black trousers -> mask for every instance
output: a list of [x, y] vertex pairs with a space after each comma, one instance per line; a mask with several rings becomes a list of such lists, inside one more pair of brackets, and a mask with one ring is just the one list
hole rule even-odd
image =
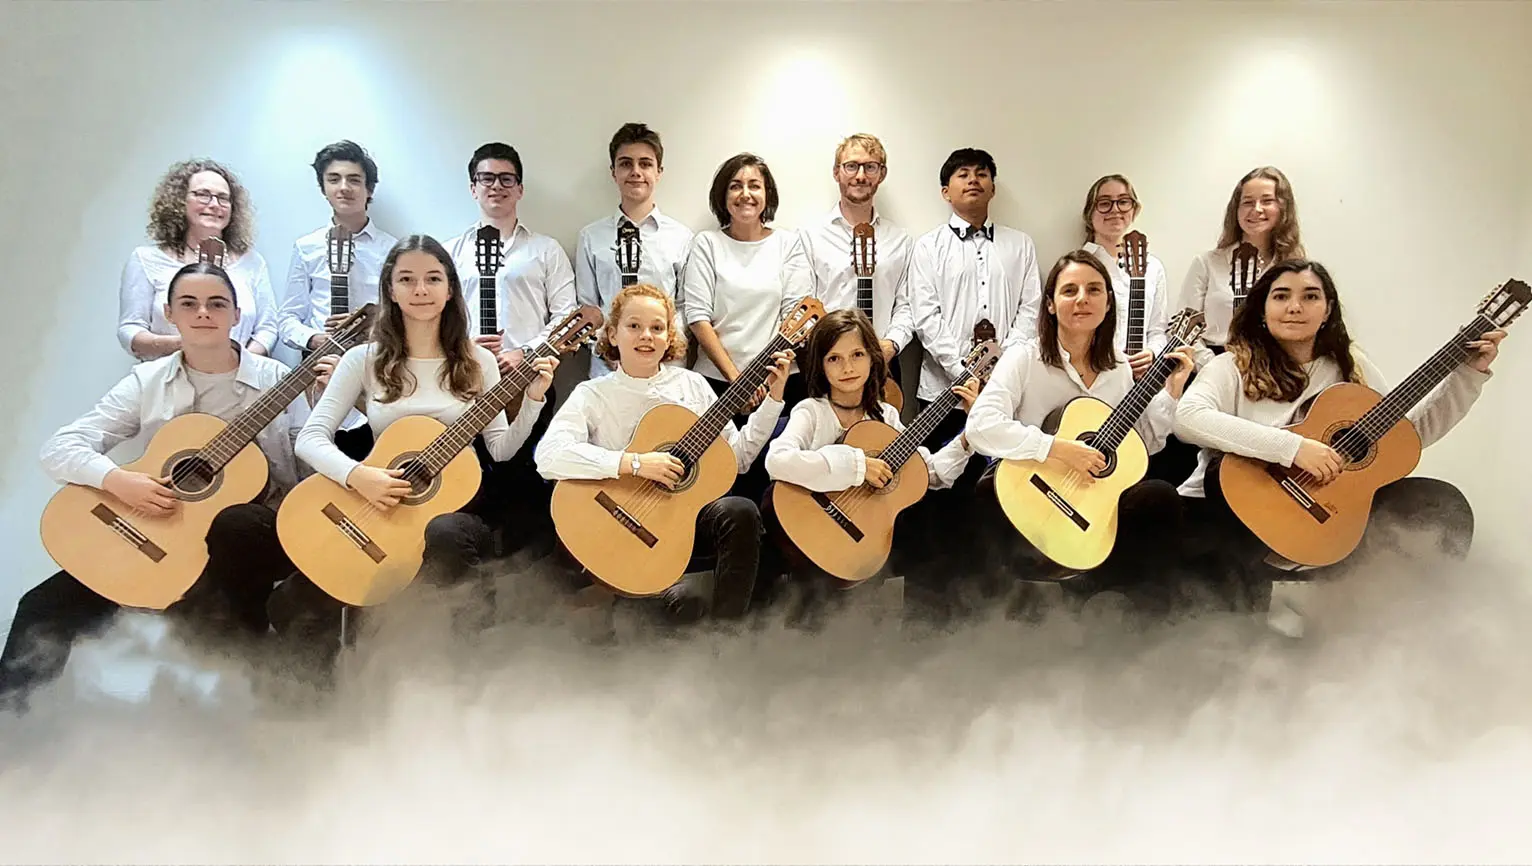
[[480, 439], [475, 441], [485, 470], [484, 487], [480, 495], [488, 501], [478, 512], [504, 531], [497, 533], [496, 555], [508, 556], [525, 551], [535, 558], [547, 556], [556, 549], [556, 536], [551, 514], [552, 483], [538, 473], [534, 459], [536, 447], [550, 425], [558, 398], [556, 386], [550, 386], [539, 416], [521, 449], [506, 462], [492, 462]]
[[[275, 585], [294, 571], [276, 536], [274, 510], [263, 505], [251, 503], [228, 507], [214, 518], [206, 536], [209, 559], [201, 576], [183, 598], [168, 607], [165, 614], [196, 623], [203, 631], [258, 638], [268, 632], [267, 603]], [[62, 570], [21, 596], [0, 661], [0, 702], [11, 701], [21, 704], [34, 689], [58, 678], [65, 666], [75, 640], [104, 631], [120, 608]]]

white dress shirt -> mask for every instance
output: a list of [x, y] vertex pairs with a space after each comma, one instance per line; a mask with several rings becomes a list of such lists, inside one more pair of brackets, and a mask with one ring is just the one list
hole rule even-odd
[[[1214, 452], [1234, 453], [1290, 468], [1304, 437], [1282, 427], [1300, 422], [1307, 414], [1310, 401], [1324, 389], [1341, 381], [1340, 368], [1329, 358], [1316, 359], [1303, 367], [1309, 381], [1296, 401], [1286, 402], [1266, 399], [1252, 400], [1244, 395], [1243, 380], [1233, 354], [1227, 352], [1211, 359], [1187, 388], [1174, 416], [1174, 433], [1184, 442], [1202, 447], [1196, 469], [1178, 490], [1184, 496], [1199, 498], [1205, 497], [1204, 478]], [[1491, 375], [1461, 364], [1407, 414], [1425, 448], [1445, 436], [1467, 413]], [[1381, 372], [1353, 343], [1353, 357], [1367, 387], [1386, 395], [1390, 386]]]
[[[687, 324], [709, 321], [734, 365], [741, 370], [770, 343], [786, 316], [801, 298], [813, 294], [813, 280], [803, 240], [798, 231], [775, 229], [764, 239], [748, 242], [735, 240], [722, 230], [706, 230], [694, 237], [684, 271], [682, 296]], [[700, 352], [694, 369], [701, 374], [721, 382], [727, 378], [704, 352]]]
[[[358, 462], [345, 455], [334, 443], [334, 433], [360, 396], [365, 395], [365, 414], [375, 436], [380, 436], [396, 419], [413, 415], [429, 416], [450, 427], [474, 402], [462, 400], [443, 387], [440, 378], [446, 359], [409, 358], [405, 366], [415, 383], [413, 388], [391, 403], [379, 402], [383, 390], [374, 375], [374, 342], [349, 349], [340, 359], [323, 393], [296, 439], [297, 454], [318, 472], [343, 486]], [[497, 412], [481, 432], [489, 455], [497, 462], [508, 460], [518, 452], [527, 439], [545, 403], [526, 396], [513, 425], [507, 423], [505, 411]], [[472, 353], [481, 371], [481, 394], [493, 387], [501, 380], [496, 358], [488, 349], [474, 344]]]
[[[528, 350], [546, 340], [555, 325], [576, 308], [574, 272], [568, 255], [554, 238], [532, 231], [519, 221], [509, 238], [502, 239], [502, 263], [496, 279], [496, 297], [504, 348]], [[479, 275], [476, 262], [477, 231], [484, 223], [480, 222], [444, 245], [455, 264], [467, 303], [471, 336], [479, 336]]]
[[962, 373], [964, 359], [972, 348], [974, 326], [985, 318], [995, 326], [996, 339], [1003, 347], [1019, 341], [1035, 341], [1036, 320], [1041, 293], [1034, 242], [1027, 234], [1012, 228], [986, 223], [995, 232], [993, 241], [978, 233], [963, 241], [954, 230], [967, 229], [968, 223], [954, 213], [947, 224], [932, 230], [916, 240], [910, 257], [909, 290], [916, 330], [925, 349], [918, 393], [919, 400], [932, 400], [949, 391], [955, 379]]
[[[1169, 315], [1166, 271], [1158, 258], [1151, 254], [1147, 258], [1144, 279], [1144, 316], [1143, 349], [1156, 354], [1167, 344], [1167, 327]], [[1131, 278], [1114, 253], [1094, 242], [1087, 241], [1081, 248], [1093, 255], [1106, 266], [1111, 278], [1117, 309], [1116, 332], [1114, 346], [1121, 351], [1126, 351], [1131, 283]]]
[[[701, 416], [717, 401], [717, 396], [701, 374], [682, 368], [663, 365], [655, 375], [645, 379], [633, 378], [618, 368], [609, 375], [580, 382], [556, 412], [546, 432], [537, 445], [534, 457], [539, 473], [546, 479], [606, 479], [620, 477], [622, 456], [646, 411], [661, 404], [678, 404]], [[747, 471], [771, 435], [785, 405], [768, 395], [750, 416], [742, 432], [728, 419], [719, 433], [735, 454], [739, 473]]]
[[[965, 432], [974, 451], [994, 458], [1042, 461], [1048, 457], [1055, 436], [1044, 432], [1041, 426], [1050, 413], [1076, 397], [1091, 396], [1115, 408], [1135, 385], [1126, 357], [1119, 352], [1116, 367], [1099, 373], [1088, 388], [1072, 365], [1068, 352], [1061, 347], [1062, 368], [1043, 363], [1036, 341], [1008, 346], [970, 412]], [[1134, 428], [1151, 455], [1161, 450], [1171, 430], [1176, 401], [1162, 388], [1150, 401]]]
[[[279, 327], [283, 341], [294, 349], [304, 352], [313, 336], [323, 333], [325, 320], [331, 315], [331, 276], [329, 268], [328, 235], [331, 225], [326, 225], [298, 239], [294, 244], [287, 279], [286, 293], [279, 315]], [[363, 229], [353, 234], [353, 261], [347, 280], [351, 311], [378, 300], [378, 284], [383, 263], [398, 239], [369, 221]]]
[[[617, 227], [626, 215], [618, 208], [611, 214], [584, 227], [579, 234], [574, 266], [577, 299], [579, 303], [598, 306], [606, 317], [610, 315], [612, 300], [622, 287], [622, 275], [616, 260]], [[677, 298], [687, 253], [694, 233], [680, 222], [663, 214], [656, 206], [638, 223], [640, 251], [638, 281], [660, 287], [673, 298]], [[604, 375], [611, 368], [592, 352], [590, 376]], [[679, 302], [676, 328], [682, 328]], [[669, 363], [684, 364], [684, 359], [677, 359]]]
[[[860, 448], [838, 442], [846, 432], [829, 400], [821, 397], [804, 399], [793, 407], [783, 431], [768, 445], [765, 468], [771, 478], [821, 492], [841, 491], [860, 485], [865, 481], [866, 455]], [[934, 455], [924, 446], [916, 448], [928, 468], [928, 489], [948, 488], [961, 476], [973, 452], [963, 446], [963, 436], [956, 436]], [[902, 433], [904, 429], [899, 412], [887, 403], [881, 403], [882, 416], [879, 420]]]
[[[905, 230], [882, 218], [875, 212], [871, 224], [874, 230], [874, 270], [872, 279], [873, 303], [872, 322], [878, 337], [892, 341], [898, 353], [909, 343], [914, 333], [914, 320], [908, 292], [908, 267], [913, 241]], [[857, 276], [853, 266], [852, 255], [854, 225], [846, 221], [838, 202], [828, 214], [802, 232], [814, 275], [815, 295], [828, 311], [857, 308]]]
[[[169, 281], [185, 264], [153, 245], [137, 247], [130, 255], [122, 272], [119, 294], [119, 318], [118, 339], [125, 350], [133, 354], [132, 341], [137, 334], [146, 332], [158, 335], [177, 335], [177, 330], [164, 316]], [[243, 347], [253, 340], [269, 353], [275, 347], [278, 337], [277, 307], [266, 262], [258, 252], [252, 249], [232, 261], [227, 260], [224, 269], [234, 284], [236, 305], [240, 311], [240, 320], [231, 331], [230, 338]]]
[[[43, 471], [58, 484], [71, 483], [101, 488], [106, 476], [119, 465], [105, 455], [118, 445], [143, 433], [150, 439], [166, 422], [192, 412], [197, 394], [180, 351], [137, 365], [104, 395], [91, 411], [59, 429], [41, 448]], [[274, 504], [297, 483], [298, 470], [294, 457], [294, 440], [307, 412], [304, 400], [296, 399], [255, 436], [255, 442], [267, 459], [270, 470], [268, 504]], [[229, 422], [288, 374], [289, 368], [279, 361], [242, 350], [232, 389], [238, 397], [237, 411], [218, 416]]]

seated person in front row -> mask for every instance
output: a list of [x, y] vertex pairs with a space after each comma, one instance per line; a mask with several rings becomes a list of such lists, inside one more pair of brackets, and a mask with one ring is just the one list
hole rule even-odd
[[[1130, 364], [1115, 344], [1116, 305], [1111, 279], [1103, 264], [1090, 252], [1073, 251], [1060, 258], [1045, 279], [1035, 341], [1017, 343], [1008, 348], [970, 412], [965, 433], [976, 452], [995, 458], [1051, 462], [1073, 469], [1087, 485], [1086, 474], [1106, 469], [1106, 457], [1091, 445], [1050, 435], [1041, 428], [1047, 417], [1077, 397], [1094, 397], [1115, 408], [1136, 384]], [[1009, 578], [1068, 578], [1065, 589], [1086, 596], [1103, 589], [1120, 588], [1152, 596], [1159, 593], [1153, 585], [1174, 560], [1177, 504], [1174, 488], [1164, 481], [1143, 479], [1122, 493], [1119, 503], [1119, 526], [1112, 552], [1100, 566], [1082, 575], [1071, 575], [1045, 558], [1010, 522], [996, 497], [992, 464], [976, 490], [973, 515], [967, 523], [977, 535], [974, 549], [990, 552], [987, 559], [976, 559], [973, 576], [983, 596], [1005, 592]], [[1171, 428], [1174, 407], [1192, 370], [1191, 350], [1185, 346], [1172, 353], [1180, 364], [1145, 409], [1134, 428], [1151, 455], [1162, 448]]]
[[[296, 443], [297, 454], [318, 472], [365, 497], [374, 507], [384, 511], [394, 508], [412, 489], [400, 470], [366, 465], [346, 455], [335, 443], [336, 430], [353, 407], [363, 410], [376, 441], [395, 420], [414, 415], [430, 416], [449, 426], [468, 410], [477, 397], [497, 384], [501, 377], [495, 353], [470, 339], [465, 298], [452, 260], [440, 243], [426, 235], [412, 235], [398, 242], [382, 264], [372, 342], [352, 348], [341, 356]], [[424, 557], [419, 574], [435, 583], [448, 584], [464, 581], [492, 551], [492, 527], [504, 524], [506, 504], [480, 487], [480, 494], [459, 512], [436, 516], [426, 525]], [[272, 602], [278, 630], [311, 640], [327, 640], [340, 621], [341, 604], [303, 575], [295, 575]], [[509, 424], [503, 411], [496, 414], [479, 435], [489, 460], [507, 461], [522, 447], [539, 417], [557, 360], [545, 357], [533, 363], [539, 375], [528, 385], [518, 414]], [[481, 588], [487, 601], [492, 589], [487, 582]]]
[[[173, 516], [180, 503], [165, 479], [121, 468], [105, 455], [118, 445], [141, 434], [151, 437], [171, 419], [197, 411], [231, 421], [290, 372], [280, 361], [240, 348], [230, 336], [241, 315], [230, 276], [214, 264], [192, 264], [181, 267], [169, 281], [164, 316], [177, 332], [180, 349], [136, 366], [87, 413], [56, 432], [43, 446], [41, 459], [45, 471], [56, 483], [85, 485], [103, 490], [137, 512], [152, 518]], [[228, 624], [235, 633], [256, 637], [268, 633], [267, 602], [274, 586], [293, 570], [276, 537], [274, 507], [298, 479], [292, 443], [304, 402], [295, 401], [257, 435], [255, 442], [269, 462], [268, 494], [263, 501], [227, 507], [213, 520], [206, 537], [209, 558], [203, 574], [183, 598], [166, 609], [173, 617]], [[74, 640], [106, 629], [119, 607], [62, 570], [21, 597], [0, 662], [0, 705], [24, 706], [28, 693], [62, 674]]]
[[[1224, 452], [1290, 467], [1295, 465], [1324, 484], [1339, 476], [1344, 462], [1335, 448], [1281, 427], [1301, 421], [1311, 400], [1330, 385], [1354, 381], [1386, 395], [1389, 385], [1383, 374], [1352, 343], [1343, 320], [1337, 289], [1327, 270], [1319, 262], [1297, 259], [1277, 263], [1264, 273], [1232, 319], [1227, 351], [1203, 366], [1177, 408], [1174, 427], [1177, 437], [1202, 448], [1197, 468], [1181, 488], [1189, 540], [1212, 567], [1237, 573], [1226, 587], [1234, 607], [1264, 609], [1275, 570], [1258, 564], [1268, 555], [1265, 547], [1233, 514], [1222, 497], [1216, 475]], [[1373, 517], [1383, 514], [1407, 523], [1441, 529], [1443, 550], [1454, 557], [1465, 557], [1472, 539], [1473, 515], [1467, 499], [1453, 486], [1437, 479], [1408, 477], [1378, 489], [1373, 504]], [[1424, 448], [1439, 440], [1464, 417], [1490, 377], [1489, 369], [1506, 332], [1494, 329], [1468, 345], [1475, 353], [1408, 413]], [[1372, 519], [1359, 550], [1377, 542], [1377, 519]]]
[[[870, 418], [903, 432], [899, 410], [881, 400], [888, 361], [869, 318], [857, 309], [844, 309], [829, 313], [815, 325], [806, 344], [803, 368], [808, 397], [793, 408], [783, 432], [769, 444], [764, 466], [772, 479], [821, 492], [836, 492], [863, 485], [880, 490], [895, 476], [888, 463], [840, 440], [853, 425]], [[898, 518], [890, 564], [891, 573], [902, 573], [901, 565], [915, 558], [915, 552], [949, 550], [938, 533], [945, 520], [940, 520], [925, 498], [904, 510]], [[973, 452], [961, 433], [933, 455], [923, 446], [917, 449], [926, 464], [929, 489], [947, 489], [962, 473]], [[816, 596], [838, 583], [793, 549], [792, 541], [780, 535], [795, 577], [810, 583], [805, 589]], [[979, 394], [979, 384], [973, 380], [953, 388], [966, 412]]]
[[[679, 460], [667, 452], [631, 453], [623, 451], [647, 410], [662, 403], [680, 404], [701, 416], [718, 399], [702, 374], [662, 363], [685, 355], [685, 337], [677, 330], [674, 300], [657, 286], [641, 283], [626, 287], [616, 295], [595, 352], [605, 360], [618, 365], [612, 374], [581, 382], [560, 407], [534, 453], [539, 472], [547, 479], [610, 479], [632, 474], [669, 486], [680, 480], [685, 469]], [[758, 504], [742, 496], [724, 496], [703, 508], [697, 519], [698, 548], [715, 552], [715, 588], [710, 610], [715, 618], [738, 619], [747, 613], [759, 567], [762, 527]], [[783, 409], [783, 391], [793, 352], [774, 353], [774, 366], [765, 385], [766, 395], [741, 432], [731, 421], [725, 424], [720, 434], [734, 452], [740, 473], [746, 471], [766, 444]], [[697, 620], [706, 608], [692, 586], [680, 581], [663, 595], [668, 615], [677, 620]]]

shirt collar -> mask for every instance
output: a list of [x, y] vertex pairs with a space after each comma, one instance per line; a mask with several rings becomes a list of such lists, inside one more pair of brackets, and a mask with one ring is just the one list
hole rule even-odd
[[[830, 209], [825, 218], [825, 222], [830, 225], [839, 224], [849, 228], [854, 228], [853, 224], [846, 220], [841, 210], [840, 203], [838, 199]], [[880, 222], [880, 215], [874, 206], [873, 216], [869, 224], [877, 228]]]
[[613, 212], [614, 225], [620, 226], [625, 219], [640, 226], [647, 223], [655, 228], [659, 227], [660, 206], [656, 203], [643, 219], [635, 221], [626, 215], [619, 204]]
[[[235, 380], [241, 384], [258, 389], [263, 387], [254, 354], [245, 350], [232, 340], [231, 342], [239, 356], [239, 365], [236, 371]], [[178, 350], [174, 355], [172, 378], [189, 378], [184, 353]]]

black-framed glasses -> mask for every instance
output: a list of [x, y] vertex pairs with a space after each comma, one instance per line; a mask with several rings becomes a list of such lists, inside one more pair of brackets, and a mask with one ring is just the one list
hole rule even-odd
[[502, 187], [509, 189], [519, 184], [519, 177], [513, 172], [494, 173], [490, 172], [479, 172], [474, 175], [475, 182], [480, 186], [488, 188], [494, 186], [497, 180]]
[[1120, 212], [1131, 212], [1137, 204], [1136, 200], [1130, 197], [1124, 197], [1115, 199], [1101, 198], [1095, 202], [1094, 209], [1098, 212], [1104, 214], [1109, 213], [1114, 209]]
[[839, 165], [842, 172], [850, 176], [854, 176], [864, 170], [869, 177], [876, 176], [882, 173], [884, 166], [881, 162], [844, 162]]
[[195, 190], [189, 192], [189, 196], [195, 199], [203, 205], [211, 205], [216, 201], [220, 206], [229, 207], [232, 202], [232, 197], [226, 194], [216, 193], [206, 190]]

